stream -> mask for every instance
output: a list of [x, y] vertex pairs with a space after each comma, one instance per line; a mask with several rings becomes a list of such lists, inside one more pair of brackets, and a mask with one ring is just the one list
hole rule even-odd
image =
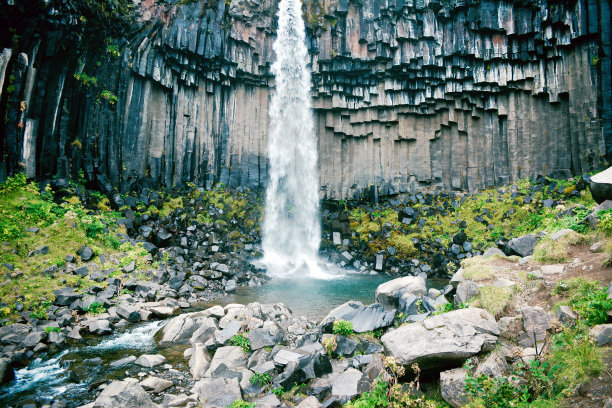
[[[0, 406], [20, 406], [35, 401], [38, 407], [60, 399], [71, 408], [91, 402], [94, 397], [94, 390], [100, 385], [111, 380], [137, 376], [147, 369], [131, 364], [112, 368], [111, 363], [129, 356], [139, 356], [143, 354], [163, 354], [174, 368], [187, 370], [187, 360], [183, 359], [182, 353], [187, 346], [161, 347], [155, 343], [154, 334], [168, 322], [164, 320], [130, 325], [106, 337], [88, 336], [79, 344], [57, 352], [44, 354], [35, 359], [26, 367], [15, 371], [15, 380], [0, 389]], [[201, 310], [214, 305], [226, 305], [232, 303], [247, 304], [251, 302], [270, 303], [285, 303], [295, 315], [307, 316], [310, 320], [319, 321], [331, 310], [349, 300], [356, 300], [368, 304], [374, 302], [375, 287], [392, 278], [386, 275], [351, 274], [342, 278], [331, 280], [305, 279], [277, 279], [258, 287], [240, 287], [235, 293], [208, 303], [195, 304], [184, 312]], [[429, 287], [442, 287], [447, 281], [428, 280]]]

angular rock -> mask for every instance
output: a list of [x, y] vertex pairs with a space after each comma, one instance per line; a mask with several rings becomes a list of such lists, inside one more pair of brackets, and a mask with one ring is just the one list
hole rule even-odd
[[465, 382], [466, 370], [462, 368], [451, 369], [440, 373], [440, 388], [441, 394], [445, 401], [449, 403], [452, 407], [458, 408], [464, 406], [468, 401], [467, 397], [464, 390]]
[[146, 355], [142, 355], [139, 357], [134, 362], [134, 364], [142, 366], [147, 368], [151, 368], [160, 364], [164, 363], [166, 360], [165, 356], [159, 355], [148, 355], [144, 354]]
[[589, 185], [593, 198], [597, 203], [601, 203], [607, 200], [612, 200], [612, 167], [609, 168], [601, 172], [591, 176]]
[[539, 238], [536, 234], [529, 234], [520, 237], [511, 239], [506, 245], [505, 250], [506, 255], [517, 255], [521, 257], [525, 257], [533, 254], [534, 249], [537, 243]]
[[203, 377], [211, 361], [211, 357], [208, 351], [202, 343], [196, 343], [194, 345], [192, 354], [189, 363], [190, 372], [193, 378], [197, 380]]
[[349, 399], [353, 397], [369, 390], [371, 386], [366, 376], [359, 370], [353, 368], [349, 368], [337, 377], [332, 384], [332, 396], [342, 399]]
[[112, 367], [118, 367], [133, 363], [137, 358], [134, 356], [130, 356], [111, 362], [109, 365]]
[[612, 324], [602, 324], [591, 327], [589, 330], [589, 334], [591, 338], [595, 343], [596, 345], [600, 347], [608, 345], [612, 343]]
[[424, 369], [439, 366], [440, 364], [461, 363], [468, 357], [490, 349], [500, 335], [499, 328], [493, 317], [486, 310], [475, 308], [466, 308], [431, 317], [421, 322], [411, 323], [390, 331], [383, 335], [381, 340], [388, 354], [394, 357], [399, 364], [408, 366], [416, 362]]
[[89, 322], [88, 329], [90, 333], [101, 335], [111, 334], [112, 332], [109, 321], [104, 319], [98, 319]]
[[378, 286], [375, 292], [376, 301], [382, 305], [386, 309], [398, 309], [398, 301], [402, 294], [411, 294], [418, 297], [423, 296], [427, 292], [425, 279], [420, 276], [406, 276], [408, 277], [399, 278], [389, 281]]
[[366, 306], [357, 301], [349, 301], [329, 312], [327, 316], [322, 320], [321, 325], [324, 332], [331, 332], [333, 326], [333, 322], [337, 320], [346, 320], [351, 322], [353, 326], [353, 330], [358, 333], [362, 333], [391, 325], [393, 322], [395, 314], [395, 309], [389, 310], [385, 310], [381, 304], [376, 303]]
[[150, 376], [140, 382], [140, 386], [146, 391], [154, 393], [158, 393], [163, 391], [169, 388], [174, 385], [172, 381], [167, 380], [152, 376]]
[[220, 365], [223, 365], [229, 369], [238, 370], [246, 367], [247, 360], [242, 348], [235, 346], [225, 346], [217, 349], [203, 377], [210, 377]]
[[234, 401], [242, 399], [242, 395], [238, 378], [222, 378], [212, 379], [204, 378], [194, 386], [194, 391], [199, 395], [199, 399], [202, 407], [213, 408], [226, 408], [231, 405]]
[[464, 280], [457, 287], [455, 296], [454, 300], [455, 306], [459, 306], [461, 304], [467, 304], [468, 301], [478, 295], [480, 292], [478, 285], [472, 281]]
[[101, 393], [94, 402], [92, 408], [107, 408], [128, 407], [151, 408], [158, 408], [157, 404], [153, 403], [149, 395], [141, 386], [130, 381], [113, 381]]
[[246, 337], [250, 340], [252, 351], [258, 350], [264, 347], [277, 345], [284, 343], [284, 338], [282, 334], [280, 329], [277, 324], [270, 321], [264, 323], [264, 326], [261, 328], [251, 330]]
[[134, 306], [128, 304], [122, 303], [117, 307], [116, 312], [118, 316], [132, 323], [136, 323], [141, 320], [140, 309]]
[[565, 325], [569, 326], [573, 326], [576, 322], [577, 318], [576, 314], [573, 312], [569, 306], [563, 305], [564, 306], [559, 306], [556, 313], [556, 317]]
[[61, 306], [69, 306], [74, 302], [82, 298], [82, 295], [74, 292], [73, 288], [66, 287], [64, 288], [58, 289], [54, 291], [55, 299], [54, 304]]

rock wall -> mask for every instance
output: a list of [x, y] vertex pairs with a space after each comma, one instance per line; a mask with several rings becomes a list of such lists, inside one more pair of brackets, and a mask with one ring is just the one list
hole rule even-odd
[[[380, 195], [429, 188], [473, 190], [540, 173], [560, 175], [585, 172], [602, 167], [612, 148], [610, 29], [610, 1], [517, 2], [456, 0], [308, 0], [304, 6], [313, 74], [312, 92], [319, 139], [321, 196], [331, 198], [356, 197], [376, 186]], [[208, 187], [218, 182], [235, 187], [262, 188], [267, 180], [266, 142], [269, 97], [275, 82], [268, 69], [274, 58], [272, 47], [275, 36], [277, 0], [181, 1], [178, 6], [147, 0], [139, 3], [140, 28], [116, 44], [119, 52], [62, 49], [62, 32], [47, 33], [23, 50], [5, 50], [0, 58], [0, 76], [7, 121], [2, 135], [8, 172], [24, 167], [28, 174], [42, 177], [75, 174], [82, 168], [90, 181], [105, 173], [123, 192], [142, 186], [175, 185], [190, 181]]]

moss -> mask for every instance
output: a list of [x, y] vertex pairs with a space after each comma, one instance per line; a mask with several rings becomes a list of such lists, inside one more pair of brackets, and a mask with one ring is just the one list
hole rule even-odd
[[390, 239], [390, 244], [398, 251], [397, 258], [407, 258], [416, 255], [418, 251], [416, 249], [412, 240], [409, 236], [398, 234], [394, 234]]
[[175, 198], [171, 198], [165, 201], [164, 202], [162, 207], [159, 211], [159, 214], [164, 217], [168, 216], [171, 213], [175, 210], [181, 208], [183, 208], [183, 198], [181, 197], [177, 197]]

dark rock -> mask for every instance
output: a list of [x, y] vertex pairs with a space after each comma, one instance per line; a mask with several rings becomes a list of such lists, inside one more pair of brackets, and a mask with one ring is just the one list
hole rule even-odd
[[464, 231], [460, 231], [460, 232], [453, 236], [453, 243], [458, 245], [462, 245], [467, 239], [467, 235]]
[[84, 277], [88, 275], [89, 274], [89, 270], [87, 266], [82, 266], [74, 270], [74, 273], [79, 276], [82, 277]]
[[11, 360], [7, 358], [0, 358], [0, 384], [5, 384], [15, 378], [14, 370], [13, 369], [11, 364]]
[[59, 289], [54, 291], [55, 298], [54, 304], [61, 306], [69, 306], [74, 302], [81, 299], [82, 295], [74, 292], [72, 288], [67, 287]]
[[592, 176], [591, 176], [589, 185], [594, 200], [598, 203], [602, 203], [607, 200], [612, 200], [612, 166], [606, 170]]
[[511, 239], [505, 246], [505, 252], [507, 256], [513, 255], [517, 255], [521, 257], [525, 257], [533, 254], [534, 249], [538, 241], [538, 236], [535, 234], [530, 234], [519, 237]]
[[83, 246], [80, 251], [80, 255], [83, 261], [87, 262], [87, 261], [91, 260], [94, 254], [92, 249], [91, 248], [87, 246]]

